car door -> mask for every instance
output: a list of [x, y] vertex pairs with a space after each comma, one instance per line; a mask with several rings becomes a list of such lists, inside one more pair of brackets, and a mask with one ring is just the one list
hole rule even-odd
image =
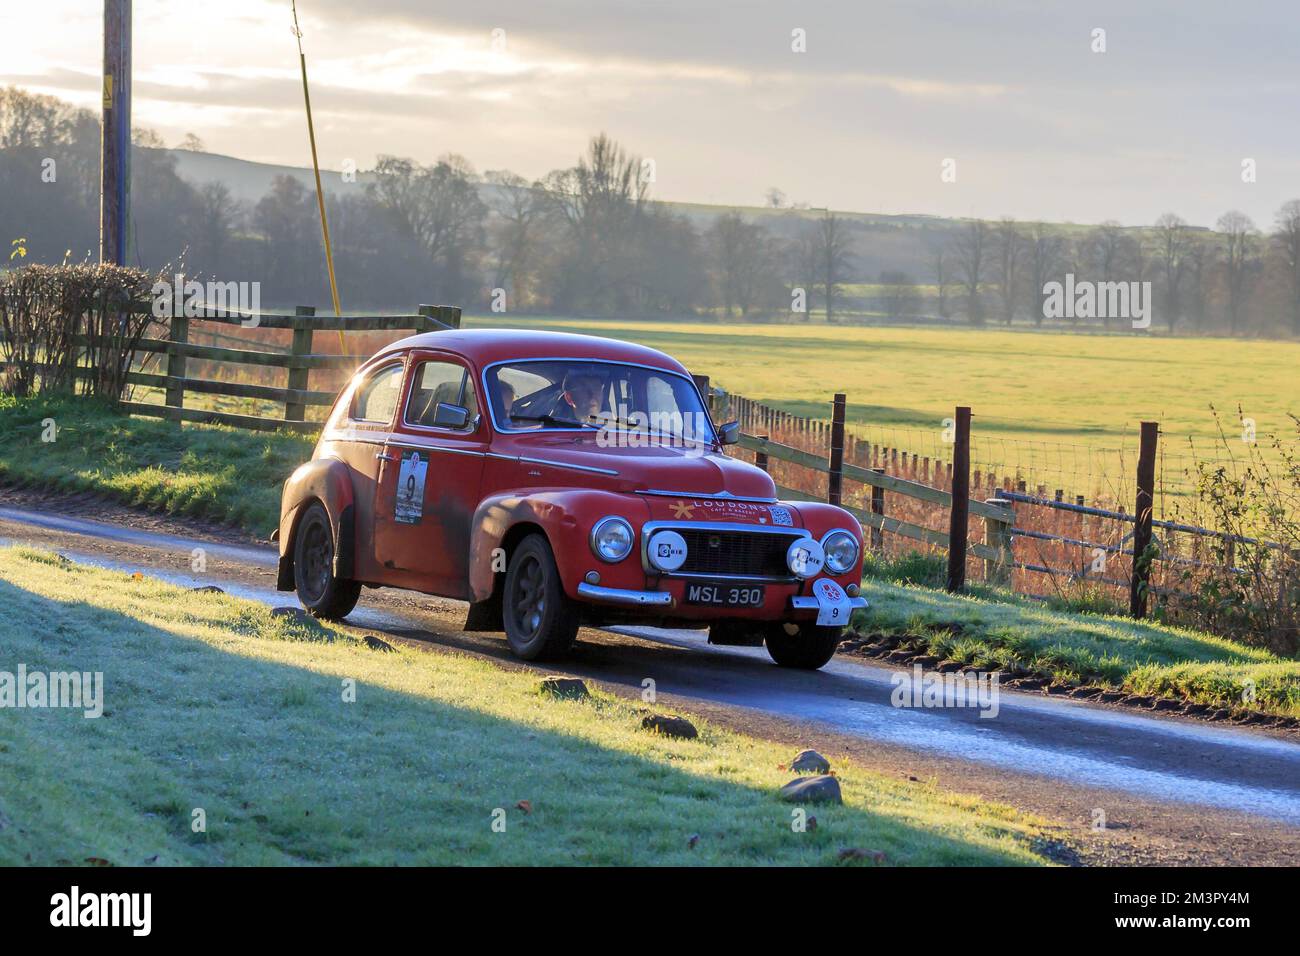
[[[400, 416], [384, 448], [378, 479], [373, 526], [374, 558], [398, 584], [424, 591], [458, 597], [467, 595], [471, 521], [477, 505], [487, 444], [487, 427], [483, 420], [471, 369], [462, 359], [449, 353], [413, 352]], [[439, 420], [440, 407], [445, 414], [448, 406], [465, 409], [468, 414], [464, 425]]]
[[365, 372], [326, 434], [332, 455], [348, 465], [354, 490], [355, 578], [374, 583], [388, 583], [382, 569], [372, 560], [373, 548], [371, 538], [374, 504], [384, 446], [395, 421], [406, 367], [404, 357], [400, 355]]

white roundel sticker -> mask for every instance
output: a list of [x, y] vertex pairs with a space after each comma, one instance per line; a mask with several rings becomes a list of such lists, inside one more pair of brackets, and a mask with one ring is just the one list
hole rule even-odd
[[687, 555], [687, 546], [685, 540], [679, 533], [669, 530], [661, 530], [652, 535], [647, 546], [647, 558], [652, 567], [664, 572], [674, 572], [684, 565]]
[[789, 547], [787, 553], [787, 564], [793, 574], [802, 579], [810, 578], [821, 572], [825, 562], [824, 550], [817, 540], [809, 537], [796, 539]]

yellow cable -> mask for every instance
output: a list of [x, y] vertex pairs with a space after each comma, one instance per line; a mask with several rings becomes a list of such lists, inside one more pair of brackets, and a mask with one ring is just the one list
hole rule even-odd
[[[336, 317], [341, 317], [341, 310], [334, 267], [330, 237], [321, 181], [310, 101], [305, 56], [302, 50], [301, 39], [302, 34], [298, 26], [296, 10], [296, 0], [292, 0], [291, 5], [293, 11], [294, 29], [299, 48], [301, 71], [318, 203], [321, 219], [328, 274], [334, 310]], [[341, 351], [343, 355], [347, 354], [344, 331], [341, 326], [338, 330]]]

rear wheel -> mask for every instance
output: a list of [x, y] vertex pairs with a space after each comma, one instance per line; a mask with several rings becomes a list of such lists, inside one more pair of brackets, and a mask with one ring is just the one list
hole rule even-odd
[[304, 513], [296, 529], [294, 547], [294, 574], [296, 590], [300, 601], [306, 610], [315, 617], [328, 620], [340, 620], [351, 612], [358, 601], [361, 585], [355, 581], [334, 577], [335, 544], [332, 526], [327, 511], [320, 502], [313, 502]]
[[543, 536], [535, 534], [524, 539], [511, 555], [503, 588], [502, 611], [507, 639], [513, 654], [527, 661], [555, 657], [566, 654], [573, 646], [579, 625], [578, 608], [564, 594], [551, 546]]
[[843, 628], [820, 626], [812, 624], [774, 624], [768, 631], [765, 642], [769, 655], [778, 666], [799, 669], [818, 669], [827, 663], [834, 654], [840, 641]]

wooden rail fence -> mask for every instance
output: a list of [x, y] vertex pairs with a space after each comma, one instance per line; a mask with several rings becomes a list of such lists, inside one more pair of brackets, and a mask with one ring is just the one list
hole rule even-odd
[[[420, 305], [415, 314], [383, 315], [316, 316], [314, 306], [298, 306], [293, 313], [248, 313], [204, 309], [200, 317], [169, 317], [167, 339], [147, 338], [140, 340], [136, 351], [165, 357], [165, 374], [136, 370], [126, 373], [126, 383], [163, 389], [163, 405], [123, 400], [119, 405], [134, 414], [263, 430], [287, 429], [307, 433], [319, 429], [319, 423], [305, 420], [308, 406], [331, 406], [338, 392], [310, 389], [310, 373], [317, 369], [354, 369], [366, 356], [313, 353], [313, 333], [323, 331], [368, 331], [407, 330], [421, 332], [460, 327], [461, 309], [449, 306]], [[208, 323], [292, 331], [292, 346], [287, 352], [271, 350], [265, 346], [255, 349], [196, 344], [189, 341], [193, 323]], [[278, 387], [191, 377], [188, 373], [189, 359], [286, 369], [286, 387]], [[283, 404], [284, 416], [272, 418], [184, 406], [187, 393], [255, 399]], [[92, 345], [85, 335], [73, 338], [74, 346], [85, 347]], [[89, 369], [81, 368], [76, 373], [80, 378], [90, 375]], [[136, 311], [148, 311], [148, 304], [136, 304]]]

